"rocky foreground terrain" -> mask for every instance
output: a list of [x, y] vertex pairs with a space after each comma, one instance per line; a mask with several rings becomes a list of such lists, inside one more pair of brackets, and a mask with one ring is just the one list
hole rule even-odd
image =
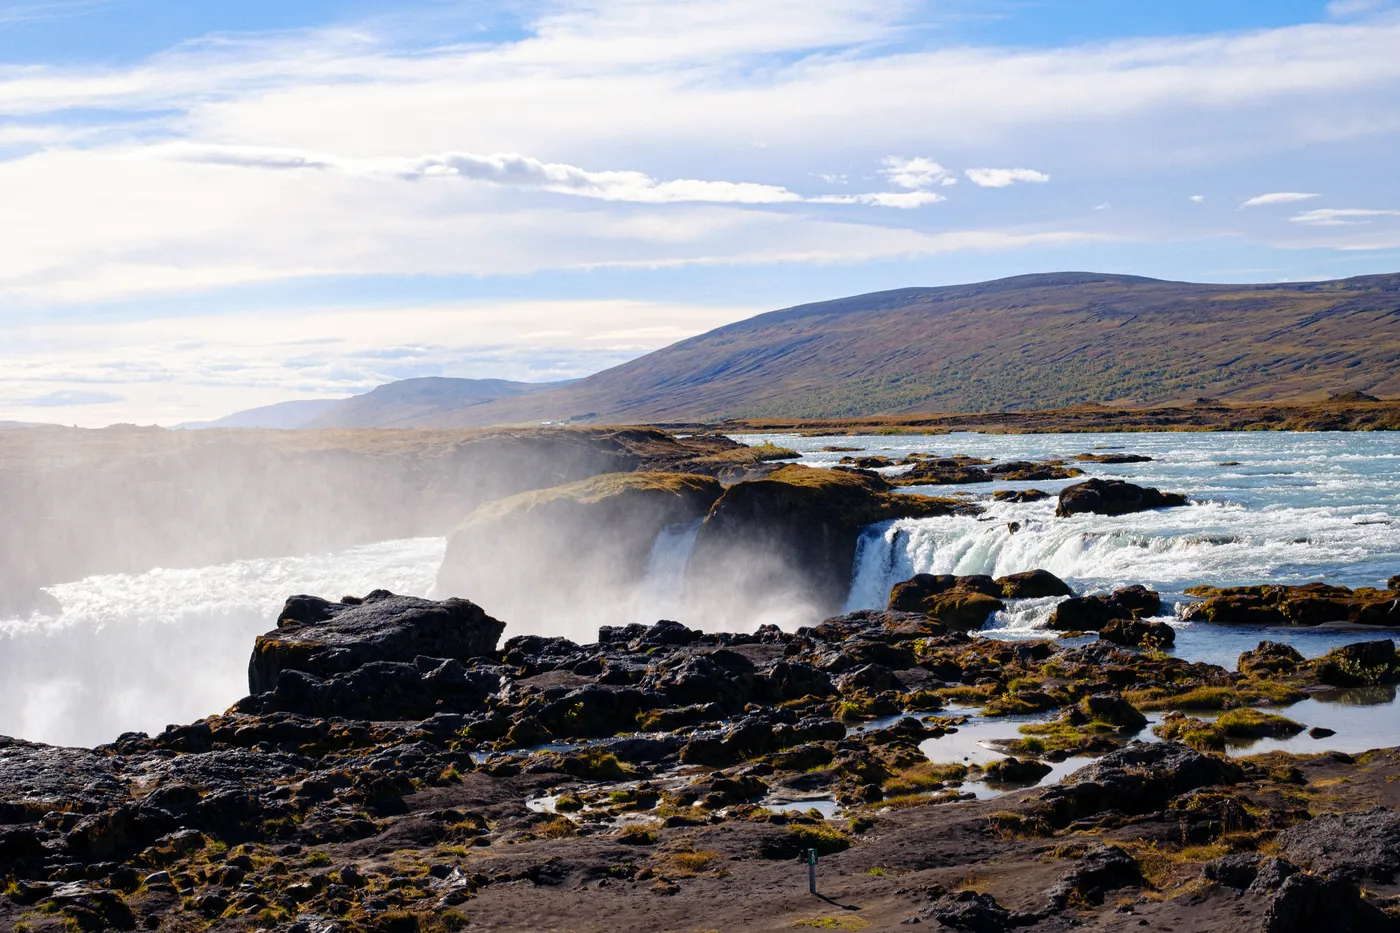
[[[1263, 642], [1231, 671], [1154, 651], [1151, 631], [1089, 641], [1010, 643], [970, 636], [993, 602], [1066, 593], [1063, 581], [1037, 570], [1005, 578], [920, 576], [894, 590], [891, 609], [840, 616], [798, 631], [703, 634], [673, 622], [601, 628], [593, 644], [525, 635], [499, 642], [506, 626], [469, 600], [432, 601], [380, 592], [333, 601], [297, 595], [252, 649], [249, 695], [223, 714], [86, 750], [0, 739], [0, 930], [333, 931], [943, 929], [987, 933], [1014, 930], [1382, 931], [1400, 928], [1400, 751], [1229, 759], [1220, 753], [1228, 738], [1292, 734], [1305, 726], [1256, 707], [1289, 703], [1317, 690], [1396, 681], [1400, 668], [1393, 641], [1364, 642], [1309, 662], [1286, 646]], [[1011, 756], [985, 766], [927, 756], [919, 744], [958, 729], [975, 707], [984, 715], [1044, 712], [1002, 748]], [[1136, 588], [1061, 604], [1062, 628], [1107, 632], [1139, 622], [1156, 594]], [[1323, 599], [1379, 603], [1383, 590], [1320, 594], [1301, 588], [1268, 604]], [[1094, 761], [1062, 782], [1032, 787], [1055, 762], [1087, 753]], [[818, 895], [807, 893], [807, 852], [817, 853]], [[1153, 742], [1136, 741], [1149, 712], [1159, 717]], [[999, 796], [973, 800], [972, 785]]]

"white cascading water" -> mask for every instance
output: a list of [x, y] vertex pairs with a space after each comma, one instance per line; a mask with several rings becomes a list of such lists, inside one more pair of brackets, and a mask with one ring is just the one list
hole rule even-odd
[[[1060, 576], [1081, 592], [1105, 591], [1113, 587], [1141, 583], [1172, 595], [1192, 584], [1238, 585], [1272, 579], [1287, 583], [1317, 578], [1317, 567], [1337, 564], [1397, 545], [1400, 531], [1394, 524], [1367, 521], [1354, 511], [1329, 507], [1248, 509], [1240, 505], [1206, 502], [1182, 508], [1115, 517], [1097, 516], [1054, 517], [1054, 500], [1028, 504], [991, 503], [983, 516], [901, 520], [871, 526], [859, 540], [847, 611], [885, 606], [891, 586], [918, 573], [981, 574], [996, 576], [1042, 568]], [[988, 625], [1009, 631], [1037, 629], [1047, 620], [1055, 600], [1018, 601]]]
[[126, 730], [158, 731], [170, 722], [189, 722], [222, 710], [247, 693], [247, 665], [255, 636], [275, 627], [276, 612], [289, 595], [305, 593], [333, 598], [382, 588], [409, 595], [425, 595], [434, 580], [445, 549], [444, 538], [387, 541], [335, 553], [238, 561], [215, 566], [96, 576], [48, 588], [61, 605], [60, 613], [0, 620], [0, 734], [60, 744], [90, 745], [110, 741]]
[[682, 613], [686, 572], [703, 520], [669, 525], [659, 532], [653, 544], [638, 595], [638, 611], [636, 621], [647, 624], [663, 619], [677, 620]]

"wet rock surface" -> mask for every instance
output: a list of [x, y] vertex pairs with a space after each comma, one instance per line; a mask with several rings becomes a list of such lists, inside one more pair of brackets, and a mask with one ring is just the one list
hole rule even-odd
[[1186, 593], [1199, 599], [1183, 608], [1183, 617], [1189, 620], [1232, 625], [1285, 626], [1315, 626], [1330, 623], [1348, 623], [1394, 627], [1400, 627], [1400, 600], [1393, 586], [1388, 590], [1369, 588], [1352, 589], [1318, 582], [1300, 585], [1265, 585], [1229, 588], [1191, 587]]
[[1107, 480], [1095, 478], [1064, 488], [1059, 495], [1056, 514], [1062, 517], [1085, 513], [1115, 516], [1163, 508], [1184, 506], [1189, 502], [1184, 495], [1141, 486], [1119, 480]]

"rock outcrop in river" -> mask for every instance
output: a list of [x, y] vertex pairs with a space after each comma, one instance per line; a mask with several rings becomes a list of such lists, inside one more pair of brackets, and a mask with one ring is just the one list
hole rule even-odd
[[1056, 514], [1063, 517], [1084, 513], [1108, 515], [1121, 515], [1161, 508], [1184, 506], [1189, 503], [1187, 497], [1178, 493], [1164, 493], [1152, 487], [1144, 487], [1119, 480], [1107, 480], [1095, 478], [1067, 487], [1060, 492]]
[[1354, 589], [1317, 582], [1300, 585], [1264, 585], [1228, 588], [1200, 586], [1187, 589], [1185, 594], [1199, 598], [1182, 609], [1183, 619], [1221, 624], [1275, 626], [1314, 626], [1331, 623], [1345, 623], [1400, 627], [1400, 593], [1393, 584], [1387, 591], [1368, 587]]

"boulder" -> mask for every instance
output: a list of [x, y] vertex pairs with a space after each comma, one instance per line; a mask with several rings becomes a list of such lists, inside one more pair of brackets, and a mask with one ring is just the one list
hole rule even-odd
[[1390, 591], [1400, 591], [1400, 573], [1388, 579], [1387, 586]]
[[1089, 462], [1103, 464], [1123, 464], [1151, 462], [1155, 459], [1147, 455], [1108, 453], [1104, 454], [1082, 453], [1073, 456], [1072, 459], [1082, 462]]
[[1238, 672], [1248, 675], [1275, 675], [1291, 673], [1305, 660], [1302, 654], [1289, 645], [1270, 641], [1261, 641], [1256, 649], [1241, 654], [1237, 666]]
[[1335, 686], [1358, 686], [1395, 681], [1400, 673], [1400, 659], [1395, 652], [1395, 643], [1387, 639], [1356, 643], [1340, 647], [1310, 662], [1321, 682]]
[[1369, 882], [1390, 885], [1400, 871], [1400, 811], [1377, 808], [1365, 812], [1323, 815], [1284, 831], [1278, 838], [1279, 852], [1285, 857], [1311, 871], [1356, 883]]
[[361, 599], [350, 598], [336, 604], [310, 595], [289, 598], [275, 630], [257, 637], [249, 667], [250, 693], [259, 694], [275, 690], [283, 671], [295, 671], [320, 680], [353, 671], [372, 662], [412, 663], [418, 657], [465, 660], [494, 654], [505, 624], [490, 616], [476, 604], [459, 598], [437, 601], [396, 595], [380, 589]]
[[1189, 503], [1184, 494], [1164, 493], [1154, 488], [1139, 486], [1119, 480], [1106, 480], [1096, 478], [1067, 487], [1060, 492], [1056, 514], [1061, 517], [1087, 513], [1114, 516], [1161, 508], [1183, 506]]
[[1119, 618], [1108, 621], [1099, 631], [1099, 638], [1124, 646], [1164, 649], [1174, 645], [1175, 632], [1171, 625], [1163, 622], [1146, 619], [1128, 619]]
[[714, 505], [698, 533], [687, 574], [689, 591], [719, 618], [739, 613], [751, 619], [759, 608], [775, 603], [786, 608], [804, 604], [825, 615], [835, 611], [845, 597], [860, 531], [872, 523], [904, 517], [920, 517], [977, 512], [977, 506], [956, 500], [893, 493], [883, 478], [787, 464], [765, 478], [732, 485]]
[[1131, 855], [1116, 846], [1099, 844], [1087, 850], [1077, 865], [1060, 880], [1050, 893], [1049, 898], [1051, 910], [1064, 911], [1072, 901], [1102, 904], [1108, 892], [1129, 887], [1142, 887], [1145, 882], [1140, 865]]
[[1050, 572], [1040, 569], [1008, 575], [996, 579], [996, 584], [1000, 586], [1002, 597], [1009, 599], [1057, 597], [1074, 595], [1072, 589], [1062, 580]]
[[1161, 610], [1160, 596], [1154, 591], [1139, 585], [1118, 589], [1110, 594], [1070, 598], [1057, 605], [1048, 622], [1048, 628], [1057, 631], [1100, 631], [1113, 620], [1129, 620], [1158, 615]]
[[993, 478], [989, 472], [974, 464], [986, 462], [959, 458], [941, 458], [939, 459], [922, 459], [915, 462], [911, 469], [902, 474], [890, 478], [891, 482], [897, 485], [959, 485], [992, 482]]
[[1020, 482], [1036, 482], [1069, 479], [1083, 475], [1083, 471], [1074, 467], [1068, 467], [1058, 460], [1039, 463], [1024, 461], [1011, 461], [989, 467], [987, 471], [1000, 480]]
[[1160, 811], [1174, 797], [1204, 787], [1235, 784], [1245, 777], [1242, 768], [1235, 762], [1202, 753], [1176, 742], [1147, 743], [1135, 742], [1112, 752], [1040, 794], [1034, 807], [1052, 826], [1063, 827], [1076, 820], [1107, 810], [1115, 810], [1131, 815]]
[[984, 575], [960, 576], [947, 575], [919, 574], [909, 580], [897, 584], [892, 588], [888, 609], [897, 612], [921, 612], [956, 631], [972, 631], [982, 628], [992, 613], [1005, 609], [1005, 604], [997, 597], [1004, 592], [1004, 584]]
[[1027, 503], [1039, 501], [1049, 498], [1049, 493], [1036, 489], [1028, 489], [1026, 490], [996, 490], [992, 495], [993, 501], [1007, 501], [1015, 503]]
[[617, 617], [617, 607], [633, 599], [661, 531], [703, 519], [723, 491], [719, 481], [709, 476], [678, 473], [640, 472], [597, 476], [587, 480], [511, 496], [479, 506], [451, 534], [437, 582], [438, 593], [468, 596], [504, 618], [542, 624], [564, 615], [574, 621], [601, 622]]

